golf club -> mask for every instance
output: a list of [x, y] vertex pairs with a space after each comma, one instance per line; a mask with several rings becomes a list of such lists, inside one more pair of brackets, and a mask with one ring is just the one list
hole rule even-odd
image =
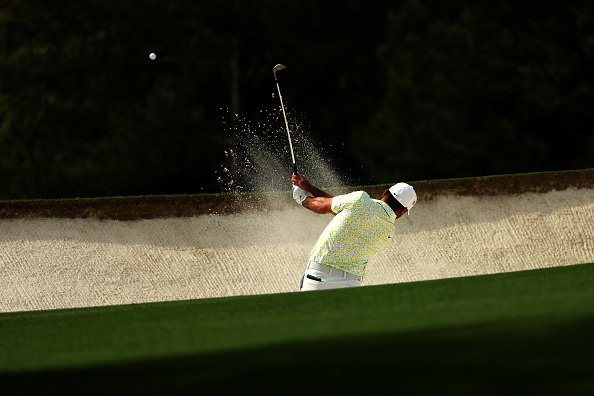
[[276, 72], [286, 68], [283, 64], [278, 64], [273, 68], [273, 72], [278, 92], [285, 123], [288, 137], [292, 160], [293, 166], [293, 173], [297, 175], [297, 168], [294, 154], [292, 145], [291, 136], [288, 124], [280, 89], [278, 82]]

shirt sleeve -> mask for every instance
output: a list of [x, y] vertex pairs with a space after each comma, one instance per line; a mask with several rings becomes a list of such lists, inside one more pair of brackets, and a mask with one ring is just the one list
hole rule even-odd
[[342, 195], [337, 196], [333, 197], [332, 202], [331, 208], [333, 212], [337, 214], [353, 205], [356, 202], [364, 195], [368, 195], [362, 191], [357, 191], [348, 194]]

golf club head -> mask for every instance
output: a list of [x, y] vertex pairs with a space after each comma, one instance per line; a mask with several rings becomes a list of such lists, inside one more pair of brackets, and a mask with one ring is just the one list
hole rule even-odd
[[273, 69], [273, 73], [274, 75], [275, 81], [277, 80], [276, 73], [279, 69], [280, 70], [287, 68], [285, 66], [281, 64], [277, 64]]

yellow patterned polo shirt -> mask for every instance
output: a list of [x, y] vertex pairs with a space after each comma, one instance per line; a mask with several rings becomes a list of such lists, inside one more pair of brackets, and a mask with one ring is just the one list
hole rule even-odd
[[310, 254], [309, 260], [324, 265], [339, 269], [360, 276], [364, 276], [367, 263], [373, 255], [379, 251], [390, 239], [394, 234], [394, 224], [396, 215], [389, 205], [381, 201], [373, 199], [364, 191], [357, 191], [352, 193], [333, 197], [331, 209], [336, 215], [324, 230]]

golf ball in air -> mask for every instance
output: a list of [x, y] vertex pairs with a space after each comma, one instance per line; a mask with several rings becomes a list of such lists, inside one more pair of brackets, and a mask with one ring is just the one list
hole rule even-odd
[[149, 57], [151, 60], [155, 60], [156, 59], [156, 55], [155, 53], [151, 53], [150, 52]]

